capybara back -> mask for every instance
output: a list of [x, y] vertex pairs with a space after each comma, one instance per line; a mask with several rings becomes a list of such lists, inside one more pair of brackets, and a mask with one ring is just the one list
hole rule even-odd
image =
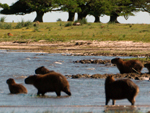
[[124, 79], [114, 80], [114, 78], [110, 75], [106, 78], [105, 83], [105, 88], [106, 102], [106, 106], [111, 98], [113, 100], [113, 104], [115, 104], [115, 100], [122, 99], [128, 99], [133, 106], [135, 102], [135, 98], [139, 92], [139, 88], [134, 82], [129, 79]]
[[132, 60], [124, 61], [120, 58], [115, 58], [111, 60], [112, 65], [113, 64], [117, 64], [116, 65], [119, 70], [121, 74], [126, 73], [141, 73], [142, 67], [143, 69], [143, 64], [138, 60]]
[[52, 72], [54, 72], [52, 69], [51, 71], [46, 68], [44, 67], [46, 66], [40, 66], [42, 67], [38, 67], [35, 71], [36, 74], [44, 74]]
[[60, 96], [61, 95], [61, 91], [62, 91], [68, 94], [69, 95], [71, 95], [69, 83], [66, 78], [62, 75], [58, 73], [54, 72], [50, 73], [48, 73], [41, 76], [42, 75], [32, 75], [26, 78], [25, 81], [26, 84], [32, 84], [36, 87], [38, 91], [37, 93], [38, 95], [42, 94], [43, 95], [47, 92], [56, 92], [57, 96]]

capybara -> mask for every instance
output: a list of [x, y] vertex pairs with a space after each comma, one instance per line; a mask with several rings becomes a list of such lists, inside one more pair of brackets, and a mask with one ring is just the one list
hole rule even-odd
[[14, 35], [10, 33], [6, 34], [9, 36], [13, 36]]
[[53, 73], [48, 73], [41, 76], [40, 74], [35, 76], [36, 75], [32, 75], [26, 78], [25, 81], [26, 84], [31, 84], [35, 86], [35, 89], [36, 87], [38, 91], [37, 94], [38, 95], [42, 94], [42, 96], [44, 96], [46, 92], [56, 92], [57, 96], [61, 96], [61, 91], [62, 91], [69, 95], [69, 96], [71, 95], [69, 83], [65, 77], [66, 76], [61, 75], [60, 73], [52, 72]]
[[145, 65], [143, 66], [147, 68], [149, 72], [147, 73], [150, 73], [150, 62], [145, 64], [143, 64]]
[[52, 72], [55, 72], [53, 70], [49, 70], [43, 66], [40, 67], [35, 70], [36, 75], [37, 74], [44, 74]]
[[122, 79], [116, 80], [110, 75], [106, 78], [105, 83], [105, 91], [106, 101], [105, 105], [108, 105], [108, 103], [110, 100], [111, 98], [112, 100], [112, 104], [115, 105], [115, 100], [122, 99], [128, 99], [132, 106], [133, 104], [134, 106], [135, 100], [135, 98], [139, 92], [139, 87], [133, 82], [129, 79]]
[[144, 67], [142, 63], [138, 60], [133, 60], [123, 61], [123, 59], [119, 58], [115, 58], [111, 60], [112, 65], [113, 64], [116, 64], [117, 68], [118, 68], [121, 74], [126, 73], [141, 73], [142, 68]]
[[27, 89], [21, 84], [17, 84], [14, 79], [10, 78], [5, 82], [8, 84], [9, 88], [11, 94], [16, 94], [23, 93], [27, 93]]

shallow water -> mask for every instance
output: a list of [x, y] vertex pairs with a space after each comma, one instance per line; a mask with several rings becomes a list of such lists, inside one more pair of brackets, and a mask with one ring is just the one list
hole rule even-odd
[[[116, 73], [120, 73], [116, 67], [107, 67], [102, 64], [81, 64], [73, 63], [73, 61], [84, 59], [111, 59], [115, 57], [97, 56], [65, 56], [61, 54], [31, 53], [20, 53], [14, 52], [0, 51], [0, 67], [1, 65], [0, 74], [0, 78], [1, 76], [0, 83], [0, 112], [7, 113], [13, 112], [16, 113], [30, 113], [53, 112], [59, 112], [63, 113], [70, 112], [115, 112], [117, 111], [122, 112], [126, 111], [129, 112], [145, 112], [150, 111], [150, 81], [133, 81], [138, 85], [140, 89], [140, 93], [136, 98], [136, 102], [134, 107], [129, 105], [131, 104], [126, 100], [120, 100], [116, 101], [116, 106], [110, 106], [113, 103], [110, 101], [108, 106], [104, 106], [105, 104], [104, 81], [104, 79], [68, 79], [70, 84], [70, 88], [73, 95], [69, 97], [64, 93], [62, 91], [62, 96], [57, 98], [55, 93], [46, 93], [46, 97], [40, 97], [36, 96], [37, 90], [31, 85], [26, 85], [24, 82], [24, 78], [35, 73], [34, 70], [38, 67], [42, 66], [42, 65], [51, 70], [54, 70], [61, 73], [65, 75], [74, 74], [98, 74], [111, 73], [115, 74]], [[10, 77], [15, 79], [16, 82], [24, 85], [28, 90], [28, 94], [10, 95], [6, 81]], [[148, 72], [145, 68], [141, 72]], [[127, 56], [123, 58], [128, 58]]]

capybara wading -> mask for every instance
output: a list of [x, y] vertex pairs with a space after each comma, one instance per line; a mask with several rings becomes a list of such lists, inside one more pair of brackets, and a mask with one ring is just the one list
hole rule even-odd
[[51, 71], [46, 68], [43, 66], [40, 67], [35, 70], [36, 75], [37, 74], [44, 74], [52, 72], [54, 72], [52, 69]]
[[5, 82], [8, 84], [11, 95], [12, 94], [26, 93], [27, 93], [27, 89], [22, 85], [21, 84], [17, 84], [14, 80], [15, 79], [10, 78]]
[[61, 95], [61, 91], [62, 91], [69, 95], [69, 96], [71, 95], [69, 83], [65, 77], [65, 76], [62, 75], [58, 73], [54, 72], [50, 73], [48, 73], [41, 76], [42, 75], [32, 75], [26, 78], [25, 81], [26, 84], [30, 84], [34, 85], [37, 89], [38, 90], [37, 95], [43, 94], [41, 95], [44, 96], [46, 92], [56, 92], [57, 96], [60, 96]]
[[148, 72], [150, 75], [150, 62], [145, 64], [144, 63], [144, 67], [146, 67], [147, 68], [149, 72]]
[[121, 74], [126, 73], [141, 73], [142, 67], [143, 69], [143, 64], [138, 60], [132, 60], [124, 61], [120, 58], [115, 58], [111, 60], [112, 65], [113, 64], [117, 64], [116, 65], [119, 70]]
[[124, 99], [128, 99], [132, 106], [133, 104], [134, 106], [135, 101], [135, 98], [139, 92], [139, 87], [133, 82], [129, 79], [122, 79], [116, 80], [110, 75], [106, 78], [105, 83], [105, 91], [106, 101], [105, 105], [108, 105], [108, 103], [110, 100], [111, 98], [112, 100], [112, 104], [115, 105], [115, 100]]

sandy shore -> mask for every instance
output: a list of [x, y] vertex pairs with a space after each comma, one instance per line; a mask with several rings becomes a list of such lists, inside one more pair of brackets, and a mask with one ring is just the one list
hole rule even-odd
[[80, 40], [68, 42], [64, 42], [50, 43], [43, 40], [42, 40], [38, 42], [27, 42], [29, 43], [16, 41], [14, 42], [0, 42], [0, 49], [5, 49], [9, 51], [14, 50], [22, 51], [35, 52], [39, 52], [58, 53], [66, 53], [84, 55], [111, 55], [115, 56], [119, 55], [128, 56], [140, 56], [138, 55], [145, 56], [149, 56], [150, 52], [150, 43], [135, 42], [129, 41], [99, 41], [101, 42], [95, 41], [86, 41]]

